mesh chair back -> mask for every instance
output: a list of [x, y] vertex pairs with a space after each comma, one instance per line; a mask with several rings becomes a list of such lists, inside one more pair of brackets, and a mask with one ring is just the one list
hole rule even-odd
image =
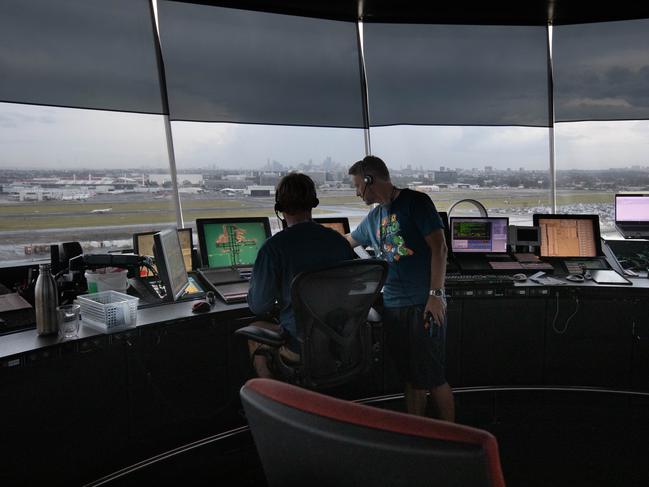
[[496, 438], [486, 431], [445, 422], [367, 406], [345, 401], [276, 381], [265, 379], [253, 379], [241, 389], [242, 401], [269, 486], [373, 486], [430, 486], [441, 487], [460, 486], [483, 487], [505, 487]]
[[308, 387], [319, 388], [337, 385], [364, 371], [371, 361], [371, 329], [367, 323], [367, 317], [370, 309], [382, 288], [387, 273], [387, 265], [384, 261], [366, 260], [355, 260], [322, 269], [300, 273], [293, 281], [291, 288], [293, 309], [302, 346], [301, 352], [303, 364], [300, 383]]

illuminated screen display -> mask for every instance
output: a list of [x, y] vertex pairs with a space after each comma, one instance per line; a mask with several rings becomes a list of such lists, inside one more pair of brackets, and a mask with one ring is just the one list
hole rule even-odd
[[508, 218], [489, 218], [485, 217], [473, 218], [451, 217], [451, 245], [453, 253], [506, 253], [507, 249], [508, 227]]
[[177, 232], [173, 230], [165, 230], [154, 234], [154, 252], [158, 266], [158, 270], [167, 291], [167, 295], [174, 300], [178, 299], [184, 292], [189, 283], [182, 252]]
[[330, 228], [343, 235], [350, 234], [350, 229], [349, 222], [347, 217], [338, 217], [336, 218], [314, 218], [314, 221], [318, 223], [323, 226]]
[[268, 237], [269, 231], [268, 221], [210, 221], [200, 223], [200, 219], [197, 223], [203, 258], [203, 264], [211, 268], [250, 266], [254, 264], [259, 250]]
[[615, 218], [616, 222], [649, 222], [649, 195], [615, 195]]
[[[350, 233], [349, 221], [347, 217], [334, 217], [332, 218], [313, 218], [313, 221], [321, 225], [334, 230], [344, 236]], [[286, 220], [282, 220], [282, 227], [283, 229], [287, 228]]]
[[539, 217], [538, 221], [535, 214], [535, 225], [539, 225], [541, 232], [541, 238], [540, 255], [543, 257], [593, 257], [597, 256], [597, 252], [598, 228], [596, 234], [595, 224], [596, 220], [592, 218], [573, 218], [569, 217], [561, 218], [547, 218]]
[[[186, 271], [189, 272], [192, 270], [192, 230], [188, 228], [178, 230], [178, 235], [183, 256]], [[148, 232], [146, 233], [139, 233], [134, 235], [134, 251], [139, 255], [153, 257], [154, 240], [153, 236], [155, 232]], [[147, 268], [140, 268], [140, 277], [148, 277], [153, 275]]]
[[321, 223], [322, 226], [329, 228], [333, 230], [334, 230], [342, 235], [345, 235], [346, 233], [344, 229], [344, 227], [342, 223]]

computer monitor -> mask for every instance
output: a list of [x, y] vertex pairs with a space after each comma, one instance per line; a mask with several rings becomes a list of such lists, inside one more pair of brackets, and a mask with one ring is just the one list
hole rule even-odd
[[595, 257], [602, 255], [598, 215], [590, 215], [568, 214], [561, 215], [553, 214], [533, 214], [533, 225], [540, 227], [541, 237], [541, 243], [539, 252], [541, 257], [560, 257], [564, 258]]
[[[347, 217], [333, 217], [327, 218], [322, 217], [318, 218], [313, 218], [313, 221], [321, 225], [332, 229], [344, 236], [350, 233], [350, 226], [349, 221]], [[282, 227], [283, 229], [287, 228], [287, 224], [285, 219], [282, 219]]]
[[649, 222], [649, 195], [643, 194], [615, 194], [615, 222], [622, 222], [645, 223]]
[[226, 268], [251, 267], [255, 261], [259, 250], [265, 241], [271, 234], [269, 220], [265, 217], [254, 217], [252, 218], [222, 218], [200, 219], [196, 220], [200, 248], [203, 265], [210, 268]]
[[523, 226], [509, 225], [509, 244], [514, 247], [523, 246], [527, 246], [538, 247], [540, 244], [540, 231], [539, 227], [533, 226]]
[[451, 248], [454, 253], [507, 253], [508, 221], [508, 217], [450, 217], [450, 224]]
[[[154, 240], [153, 235], [158, 231], [151, 231], [133, 234], [133, 249], [136, 254], [146, 256], [154, 256], [153, 250], [154, 246]], [[186, 271], [189, 272], [192, 270], [192, 257], [193, 241], [191, 228], [179, 229], [177, 231], [181, 247]], [[142, 268], [140, 277], [150, 277], [152, 274], [147, 268]]]
[[184, 294], [189, 282], [178, 234], [175, 230], [169, 229], [153, 234], [154, 244], [154, 255], [156, 259], [158, 273], [165, 287], [166, 292], [165, 299], [171, 301], [176, 301]]
[[332, 229], [336, 231], [342, 235], [350, 234], [350, 228], [349, 221], [347, 217], [332, 217], [330, 218], [314, 218], [313, 220], [321, 225]]

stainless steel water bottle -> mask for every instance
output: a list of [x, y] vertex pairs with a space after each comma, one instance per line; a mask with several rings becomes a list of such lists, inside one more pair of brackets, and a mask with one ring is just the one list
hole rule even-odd
[[35, 308], [36, 322], [38, 335], [47, 335], [57, 333], [58, 329], [57, 314], [56, 309], [58, 305], [58, 294], [55, 280], [51, 273], [51, 269], [50, 264], [39, 264], [39, 275], [36, 282], [35, 291]]

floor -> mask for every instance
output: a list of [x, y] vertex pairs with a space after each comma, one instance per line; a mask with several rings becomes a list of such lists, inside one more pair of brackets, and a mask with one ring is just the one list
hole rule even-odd
[[[586, 392], [525, 392], [476, 393], [456, 394], [457, 422], [485, 429], [493, 433], [498, 440], [503, 471], [508, 487], [587, 487], [609, 486], [644, 487], [649, 486], [649, 398]], [[141, 485], [214, 485], [265, 486], [263, 474], [250, 434], [246, 431], [220, 441], [211, 442], [135, 471], [105, 484], [112, 486]], [[380, 407], [398, 410], [403, 408], [403, 400], [382, 403]]]

